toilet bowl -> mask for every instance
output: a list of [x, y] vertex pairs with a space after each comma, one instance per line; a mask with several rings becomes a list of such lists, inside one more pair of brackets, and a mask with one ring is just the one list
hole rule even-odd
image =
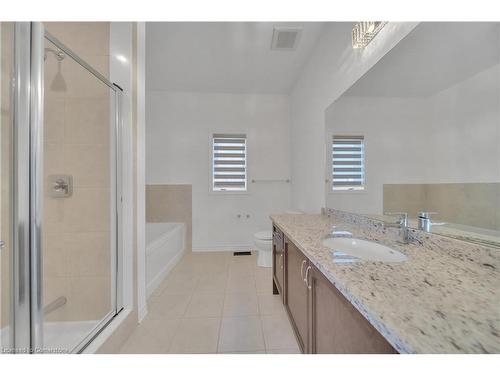
[[272, 267], [272, 231], [262, 231], [254, 234], [254, 242], [258, 252], [257, 262], [258, 266], [263, 267]]
[[[261, 231], [254, 234], [254, 242], [258, 252], [257, 264], [261, 267], [272, 267], [272, 240], [273, 238], [272, 231]], [[284, 213], [291, 214], [299, 214], [302, 212], [296, 211], [291, 211], [291, 210]]]

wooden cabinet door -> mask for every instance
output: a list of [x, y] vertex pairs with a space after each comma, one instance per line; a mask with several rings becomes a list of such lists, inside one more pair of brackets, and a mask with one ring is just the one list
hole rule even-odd
[[321, 272], [313, 266], [309, 273], [310, 297], [310, 332], [309, 336], [311, 353], [395, 353], [394, 349], [354, 307]]
[[273, 287], [273, 294], [278, 294], [279, 293], [282, 297], [284, 303], [284, 270], [285, 264], [284, 253], [284, 240], [282, 232], [275, 227], [273, 227]]
[[300, 346], [303, 353], [308, 352], [308, 345], [307, 341], [308, 337], [308, 290], [303, 277], [303, 273], [308, 265], [307, 259], [296, 246], [285, 238], [285, 253], [286, 265], [285, 269], [286, 297], [286, 306], [296, 335]]

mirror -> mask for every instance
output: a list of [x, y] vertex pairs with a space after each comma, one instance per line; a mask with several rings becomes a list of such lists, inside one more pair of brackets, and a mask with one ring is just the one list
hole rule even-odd
[[385, 212], [408, 212], [410, 226], [435, 233], [484, 244], [500, 247], [500, 28], [498, 23], [428, 23], [420, 24], [326, 110], [326, 207], [367, 215], [376, 219], [395, 222], [395, 218], [384, 216]]

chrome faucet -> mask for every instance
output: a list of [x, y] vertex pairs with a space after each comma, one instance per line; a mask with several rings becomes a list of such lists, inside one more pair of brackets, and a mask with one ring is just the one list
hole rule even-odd
[[384, 223], [384, 227], [388, 227], [399, 228], [400, 230], [400, 238], [399, 242], [403, 243], [404, 244], [408, 244], [409, 242], [408, 214], [405, 212], [386, 212], [388, 213], [384, 213], [384, 215], [389, 216], [394, 216], [398, 218], [398, 220], [394, 223]]
[[434, 214], [437, 214], [437, 212], [418, 212], [417, 216], [418, 222], [418, 229], [428, 233], [432, 232], [432, 228], [435, 224], [437, 226], [441, 225], [445, 225], [447, 223], [442, 223], [432, 222], [430, 216]]

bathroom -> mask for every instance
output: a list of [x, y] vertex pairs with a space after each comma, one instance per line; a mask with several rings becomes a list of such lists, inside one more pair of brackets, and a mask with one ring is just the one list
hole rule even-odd
[[[460, 17], [436, 21], [423, 15], [417, 20], [387, 15], [386, 21], [349, 21], [357, 17], [243, 19], [236, 17], [183, 17], [161, 20], [151, 16], [81, 20], [15, 17], [0, 23], [1, 90], [0, 167], [1, 176], [0, 215], [0, 348], [4, 354], [109, 354], [119, 360], [144, 361], [142, 354], [157, 354], [161, 361], [180, 361], [188, 354], [196, 361], [236, 358], [244, 363], [265, 358], [278, 362], [315, 358], [349, 360], [351, 354], [453, 354], [458, 358], [485, 358], [466, 354], [500, 354], [500, 24], [498, 20]], [[394, 356], [372, 356], [390, 362]]]

